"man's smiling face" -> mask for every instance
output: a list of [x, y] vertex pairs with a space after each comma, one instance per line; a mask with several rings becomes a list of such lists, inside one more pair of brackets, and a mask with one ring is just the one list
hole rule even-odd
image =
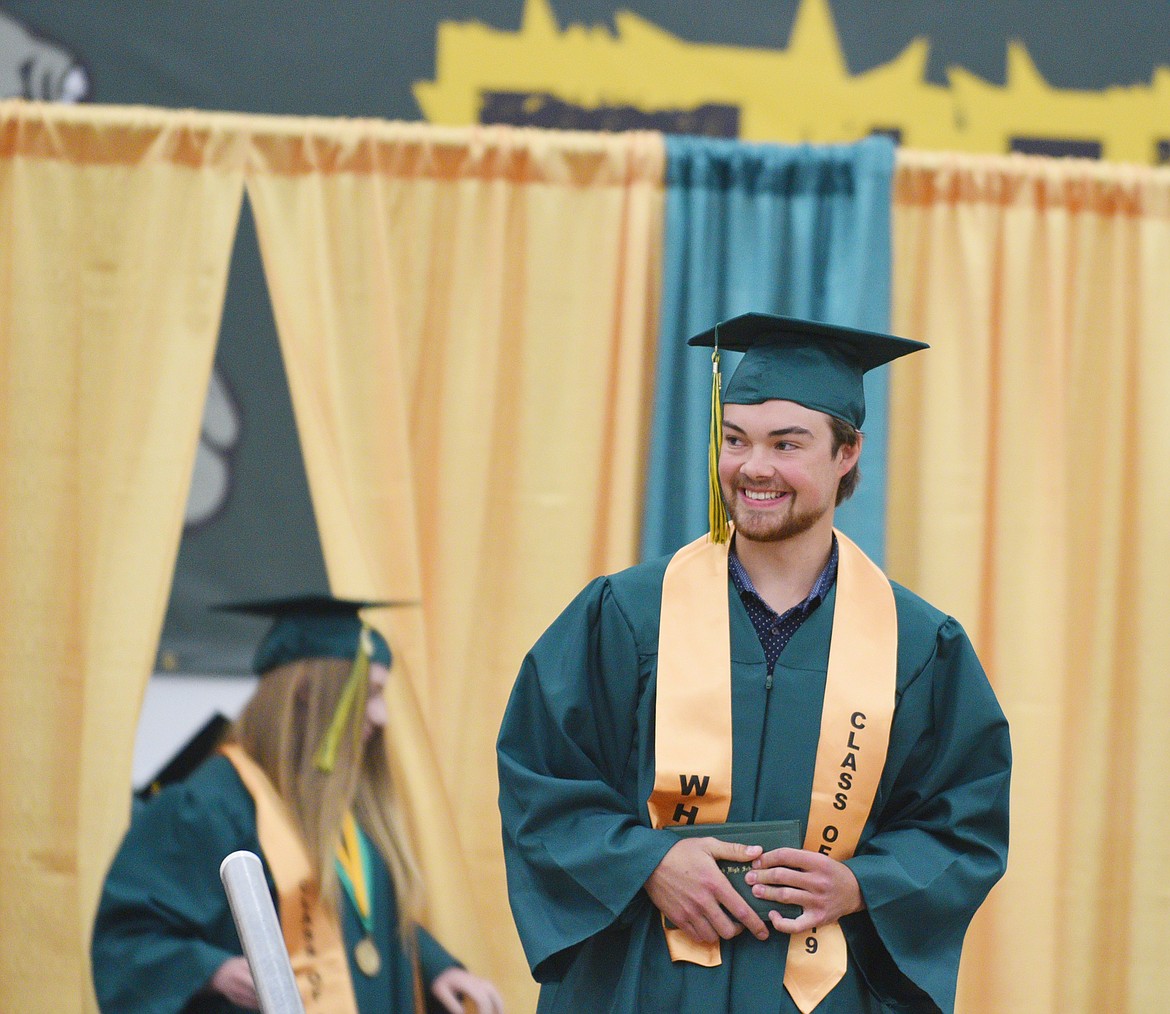
[[842, 445], [834, 455], [829, 416], [790, 401], [772, 400], [754, 405], [725, 405], [723, 423], [723, 442], [719, 460], [719, 480], [728, 511], [739, 536], [753, 541], [772, 542], [791, 538], [820, 525], [831, 527], [837, 489], [841, 477], [854, 465], [860, 452], [860, 445]]

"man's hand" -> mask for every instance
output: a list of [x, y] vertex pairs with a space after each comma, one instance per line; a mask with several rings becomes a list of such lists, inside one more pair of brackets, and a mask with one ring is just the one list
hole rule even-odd
[[209, 981], [208, 986], [211, 990], [224, 996], [232, 1003], [238, 1007], [250, 1010], [260, 1010], [260, 1004], [251, 973], [246, 959], [243, 955], [230, 958], [220, 965]]
[[762, 941], [768, 938], [768, 928], [716, 865], [716, 859], [747, 863], [761, 857], [761, 847], [724, 842], [712, 837], [682, 839], [669, 850], [646, 882], [645, 887], [655, 906], [675, 925], [700, 942], [714, 943], [721, 939], [731, 939], [746, 928]]
[[782, 848], [764, 854], [752, 864], [754, 869], [745, 876], [755, 896], [772, 902], [800, 905], [804, 911], [797, 919], [785, 919], [773, 910], [769, 919], [776, 930], [788, 934], [798, 933], [836, 921], [842, 916], [862, 910], [865, 906], [856, 877], [845, 864], [820, 853], [800, 849]]
[[[473, 1010], [481, 1014], [503, 1014], [503, 1001], [495, 987], [490, 981], [458, 967], [450, 967], [435, 977], [430, 990], [446, 1011], [455, 1014]], [[464, 1006], [469, 1003], [475, 1006]]]

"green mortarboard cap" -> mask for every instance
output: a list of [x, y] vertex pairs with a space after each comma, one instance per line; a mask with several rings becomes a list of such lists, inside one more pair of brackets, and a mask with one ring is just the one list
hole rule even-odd
[[748, 313], [733, 318], [689, 340], [691, 346], [716, 347], [745, 354], [729, 380], [721, 401], [726, 404], [757, 404], [774, 399], [791, 401], [844, 420], [860, 430], [865, 418], [863, 373], [900, 357], [928, 347], [925, 343], [884, 334], [806, 320], [760, 313]]
[[[321, 595], [306, 595], [288, 598], [231, 604], [217, 607], [221, 611], [273, 618], [272, 626], [258, 647], [253, 662], [253, 671], [263, 674], [281, 665], [307, 658], [337, 658], [353, 661], [358, 654], [363, 623], [358, 614], [361, 609], [404, 604], [398, 602], [347, 600]], [[391, 662], [390, 648], [384, 637], [376, 630], [369, 628], [372, 645], [371, 661], [389, 666]]]

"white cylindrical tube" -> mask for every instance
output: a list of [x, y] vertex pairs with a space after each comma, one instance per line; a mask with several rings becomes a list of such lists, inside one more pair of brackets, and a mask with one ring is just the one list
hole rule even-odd
[[254, 980], [262, 1014], [304, 1014], [304, 1010], [260, 859], [251, 851], [237, 851], [227, 856], [221, 864], [220, 873], [240, 939]]

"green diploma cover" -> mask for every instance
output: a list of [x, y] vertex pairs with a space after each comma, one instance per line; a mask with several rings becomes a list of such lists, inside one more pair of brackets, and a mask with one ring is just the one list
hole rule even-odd
[[[705, 824], [669, 825], [663, 828], [681, 837], [711, 837], [727, 842], [761, 846], [766, 853], [778, 848], [803, 848], [804, 835], [801, 820], [716, 823]], [[768, 913], [775, 910], [784, 918], [797, 918], [802, 912], [800, 905], [780, 904], [755, 897], [745, 878], [752, 864], [717, 859], [717, 865], [735, 888], [769, 926]]]

